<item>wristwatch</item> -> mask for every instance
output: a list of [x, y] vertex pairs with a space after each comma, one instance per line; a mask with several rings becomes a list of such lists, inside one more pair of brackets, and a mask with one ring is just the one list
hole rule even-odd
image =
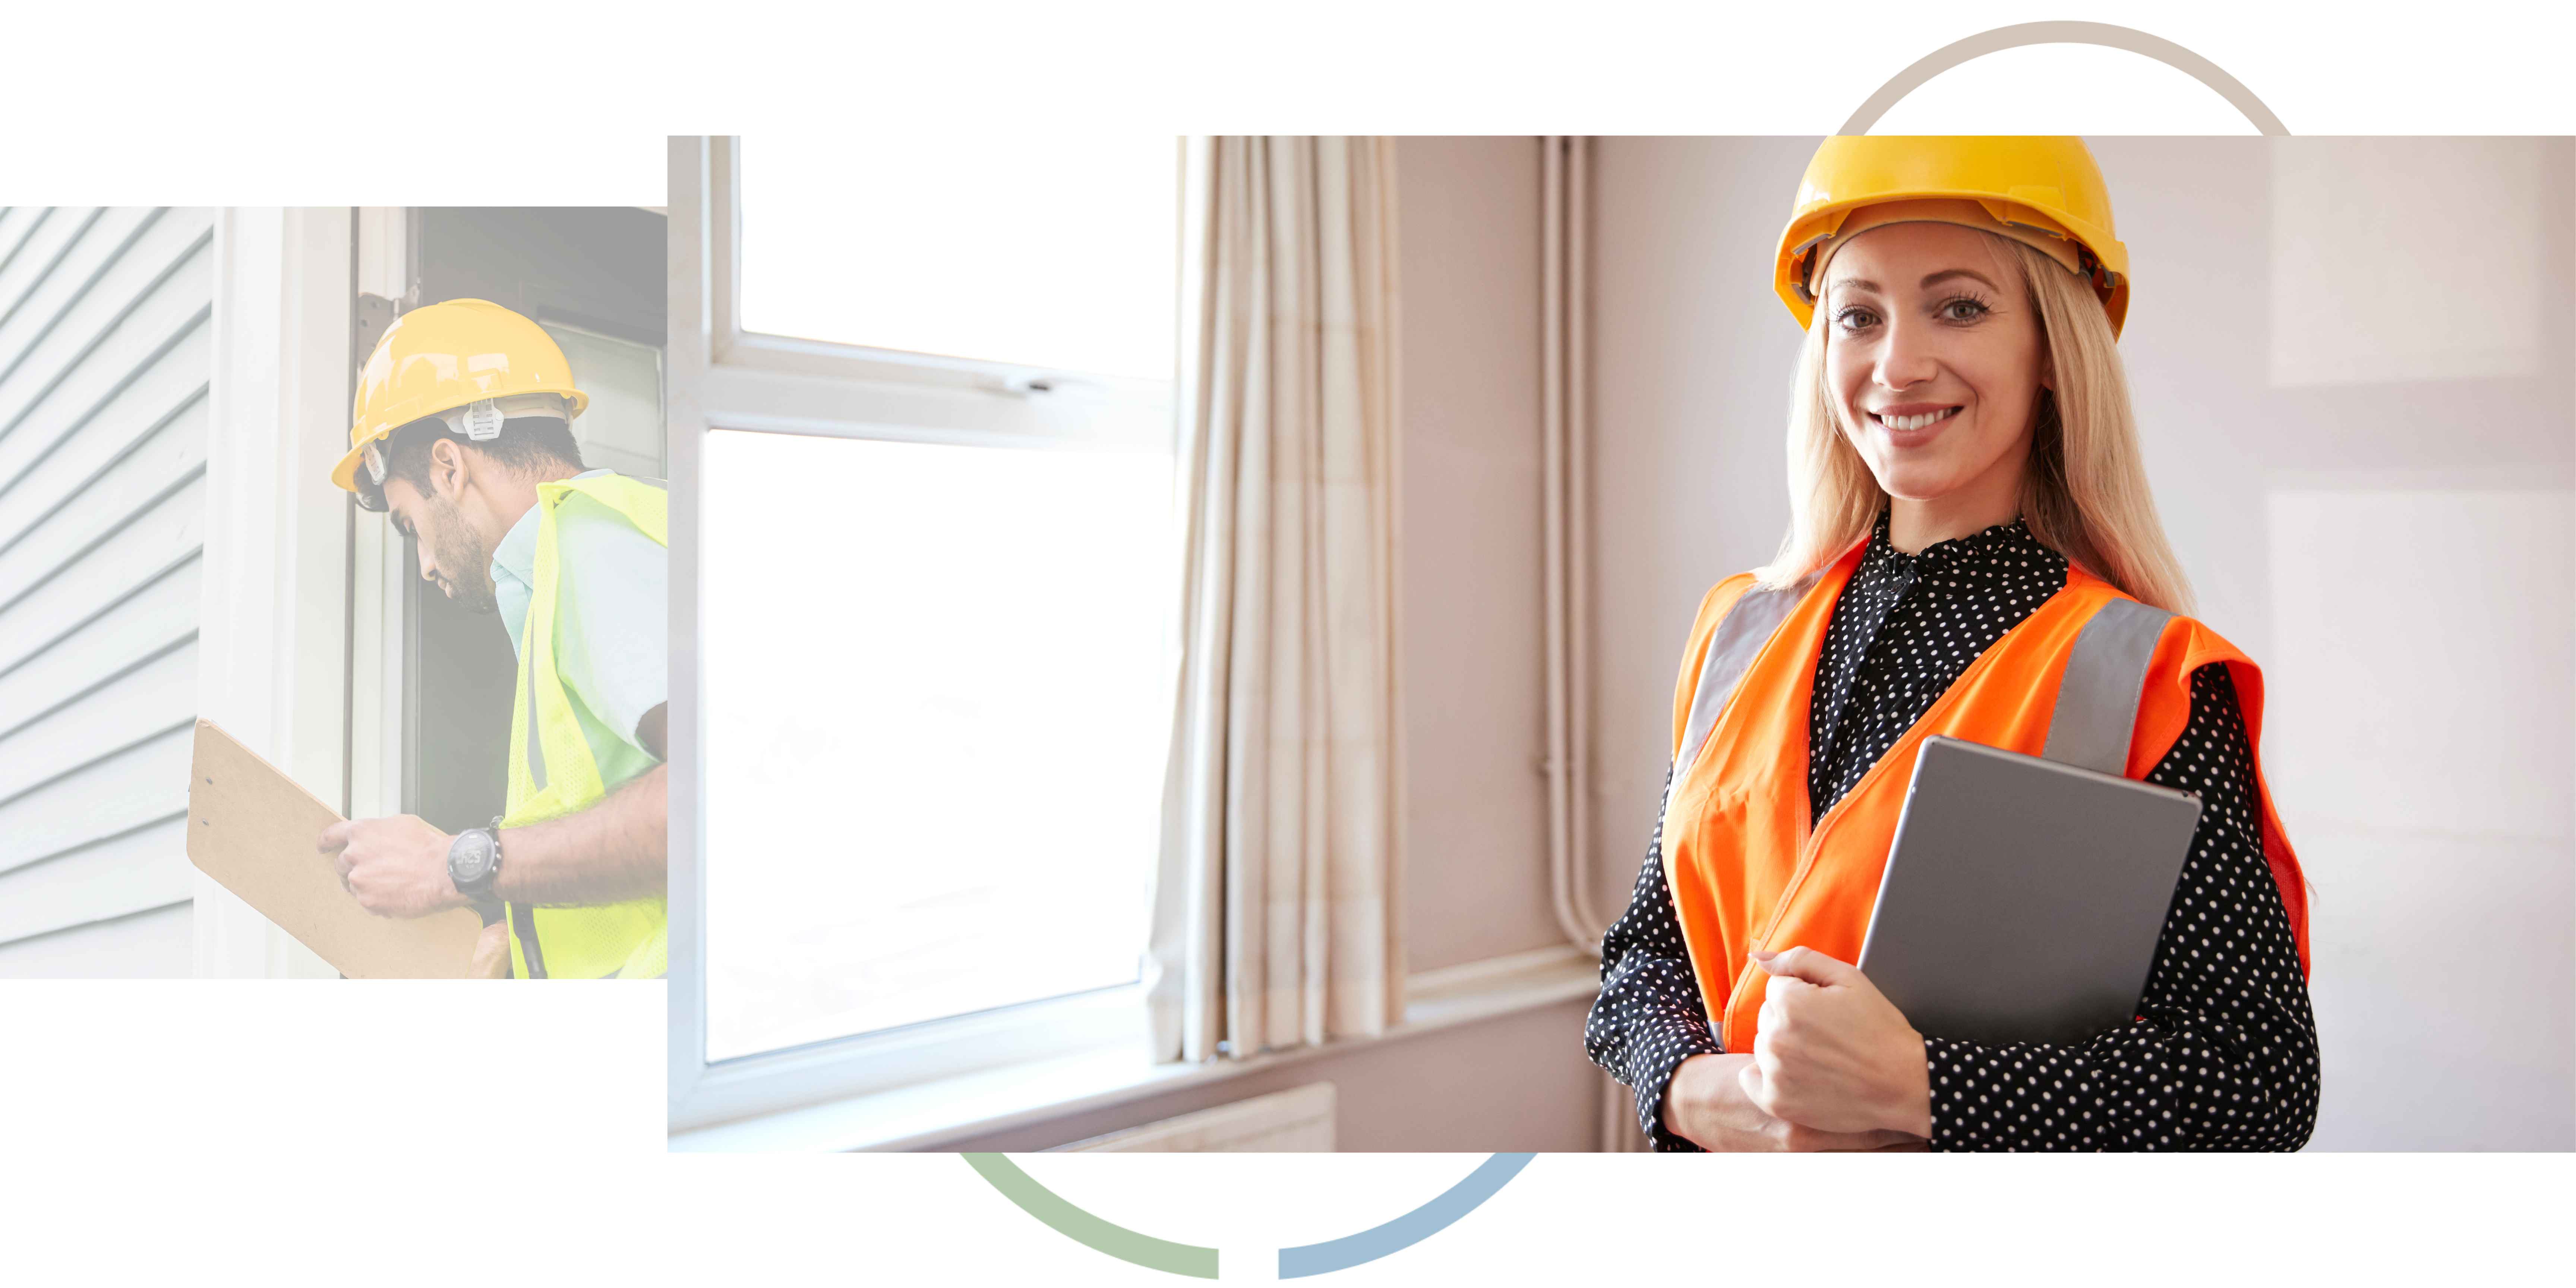
[[448, 871], [452, 882], [459, 893], [478, 903], [489, 902], [491, 888], [500, 869], [502, 859], [498, 836], [501, 819], [496, 816], [489, 827], [465, 829], [452, 839], [447, 858]]

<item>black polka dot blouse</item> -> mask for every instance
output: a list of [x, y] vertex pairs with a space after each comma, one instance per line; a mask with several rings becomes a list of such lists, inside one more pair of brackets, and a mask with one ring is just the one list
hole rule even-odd
[[[2076, 1044], [1979, 1044], [1926, 1035], [1934, 1150], [2299, 1149], [2310, 1137], [2318, 1101], [2318, 1051], [2308, 995], [2279, 891], [2263, 854], [2250, 745], [2226, 665], [2213, 662], [2192, 675], [2193, 710], [2185, 731], [2146, 781], [2200, 795], [2205, 805], [2160, 938], [2137, 1021]], [[1837, 600], [1812, 685], [1810, 801], [1820, 818], [1986, 649], [2065, 584], [2068, 564], [2017, 521], [1907, 555], [1891, 547], [1884, 510], [1857, 571]], [[1656, 1150], [1697, 1150], [1662, 1126], [1663, 1093], [1686, 1057], [1720, 1050], [1694, 979], [1663, 870], [1659, 823], [1626, 912], [1604, 938], [1601, 992], [1586, 1022], [1590, 1057], [1634, 1091], [1639, 1122]]]

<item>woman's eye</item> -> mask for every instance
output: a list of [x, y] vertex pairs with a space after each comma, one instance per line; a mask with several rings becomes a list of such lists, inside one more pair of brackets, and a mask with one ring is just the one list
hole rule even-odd
[[1947, 302], [1941, 306], [1941, 314], [1950, 320], [1957, 321], [1973, 320], [1988, 311], [1988, 307], [1982, 302], [1968, 297], [1960, 297]]
[[1855, 307], [1847, 308], [1836, 315], [1836, 322], [1849, 332], [1864, 329], [1875, 320], [1874, 316], [1865, 309]]

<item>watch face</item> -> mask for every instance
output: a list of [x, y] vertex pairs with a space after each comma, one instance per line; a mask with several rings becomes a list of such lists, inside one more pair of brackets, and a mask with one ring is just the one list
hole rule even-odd
[[472, 882], [484, 876], [491, 868], [494, 847], [491, 837], [477, 830], [459, 834], [451, 849], [450, 862], [452, 879], [461, 882]]

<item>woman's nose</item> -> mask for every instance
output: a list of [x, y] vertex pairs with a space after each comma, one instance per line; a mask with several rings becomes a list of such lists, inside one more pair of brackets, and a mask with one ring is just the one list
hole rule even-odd
[[1926, 333], [1920, 325], [1902, 319], [1889, 322], [1884, 333], [1878, 364], [1878, 380], [1884, 387], [1900, 390], [1932, 378], [1937, 368]]

